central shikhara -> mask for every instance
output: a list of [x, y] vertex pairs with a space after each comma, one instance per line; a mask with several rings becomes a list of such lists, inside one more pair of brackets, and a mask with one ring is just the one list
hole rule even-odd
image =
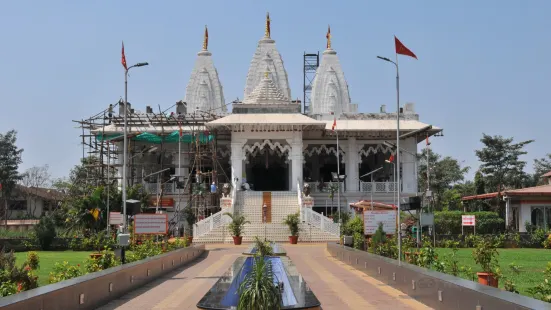
[[[270, 19], [267, 15], [264, 35], [259, 41], [247, 74], [243, 99], [233, 101], [231, 114], [224, 98], [223, 89], [208, 46], [208, 32], [206, 28], [202, 50], [198, 54], [183, 100], [177, 103], [175, 110], [156, 113], [148, 106], [145, 113], [133, 110], [128, 103], [128, 130], [130, 142], [128, 153], [128, 179], [130, 184], [142, 184], [152, 197], [150, 208], [171, 214], [171, 229], [190, 230], [178, 212], [190, 207], [198, 220], [193, 226], [194, 242], [214, 242], [231, 241], [224, 212], [243, 213], [251, 223], [246, 225], [243, 236], [247, 242], [257, 235], [275, 241], [287, 240], [288, 232], [282, 221], [288, 214], [301, 212], [302, 228], [300, 238], [304, 241], [323, 241], [339, 239], [339, 226], [329, 218], [341, 207], [341, 211], [348, 211], [350, 203], [373, 196], [374, 201], [393, 204], [398, 187], [402, 198], [417, 194], [416, 162], [417, 144], [442, 129], [420, 122], [411, 102], [400, 108], [401, 150], [401, 185], [395, 182], [394, 164], [388, 160], [396, 151], [392, 143], [396, 138], [396, 112], [387, 113], [384, 104], [378, 113], [358, 113], [358, 105], [351, 102], [348, 85], [336, 52], [332, 47], [330, 30], [326, 34], [327, 41], [311, 86], [311, 99], [308, 111], [302, 113], [301, 101], [293, 100], [283, 60], [271, 35]], [[108, 120], [90, 127], [96, 139], [112, 151], [108, 164], [122, 165], [122, 143], [124, 102], [118, 102], [118, 116], [110, 108]], [[378, 168], [372, 177], [360, 177]], [[337, 171], [341, 171], [341, 182], [337, 182]], [[306, 183], [308, 195], [301, 193]]]

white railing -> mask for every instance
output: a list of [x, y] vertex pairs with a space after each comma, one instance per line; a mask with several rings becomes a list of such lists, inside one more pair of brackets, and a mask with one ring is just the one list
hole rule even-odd
[[[320, 187], [320, 183], [318, 182], [304, 182], [310, 185], [311, 192], [314, 193], [328, 193], [329, 191], [330, 186], [335, 186], [332, 184], [338, 184], [335, 182], [323, 182], [321, 188]], [[341, 182], [340, 185], [341, 192], [344, 192], [344, 183]]]
[[395, 182], [360, 182], [360, 191], [363, 192], [371, 192], [373, 186], [373, 192], [376, 193], [391, 193], [396, 191], [397, 187], [397, 183]]
[[297, 194], [299, 209], [299, 213], [302, 221], [304, 220], [303, 217], [302, 208], [303, 210], [302, 192], [301, 188], [300, 179], [297, 178]]
[[332, 234], [335, 236], [340, 236], [340, 223], [334, 223], [332, 219], [328, 218], [321, 214], [316, 212], [309, 208], [302, 208], [301, 211], [303, 220], [307, 223], [314, 226], [318, 228], [322, 231]]
[[232, 220], [226, 215], [223, 214], [227, 212], [227, 210], [222, 210], [198, 222], [194, 225], [193, 236], [198, 237], [202, 236], [223, 225], [228, 223]]

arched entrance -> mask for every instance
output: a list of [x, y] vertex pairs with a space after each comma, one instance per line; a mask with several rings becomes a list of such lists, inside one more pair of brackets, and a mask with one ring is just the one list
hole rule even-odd
[[290, 184], [290, 166], [287, 159], [290, 147], [286, 145], [282, 145], [276, 142], [274, 143], [268, 140], [261, 143], [256, 143], [250, 148], [245, 147], [247, 151], [246, 174], [246, 180], [250, 185], [252, 190], [259, 191], [285, 191], [289, 190]]

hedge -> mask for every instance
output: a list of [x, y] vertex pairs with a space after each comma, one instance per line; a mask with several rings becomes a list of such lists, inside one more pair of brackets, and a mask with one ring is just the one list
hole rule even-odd
[[[451, 211], [443, 211], [439, 212], [435, 212], [435, 218], [436, 234], [461, 234], [462, 215], [475, 215], [476, 221], [476, 234], [493, 234], [505, 231], [505, 223], [504, 219], [500, 217], [498, 213], [494, 212], [473, 212]], [[466, 232], [472, 233], [472, 227], [465, 227]]]

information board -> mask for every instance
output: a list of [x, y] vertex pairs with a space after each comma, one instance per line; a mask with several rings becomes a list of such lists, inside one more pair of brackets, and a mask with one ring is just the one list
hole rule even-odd
[[379, 211], [375, 210], [364, 210], [364, 233], [367, 235], [373, 235], [379, 226], [379, 222], [383, 224], [383, 229], [386, 234], [396, 234], [396, 211], [392, 210], [383, 210]]
[[462, 226], [475, 226], [476, 224], [475, 215], [462, 215]]
[[109, 224], [112, 225], [119, 225], [123, 224], [123, 214], [122, 214], [119, 212], [110, 212], [109, 215]]
[[134, 216], [134, 234], [166, 234], [168, 230], [168, 214], [138, 214]]

